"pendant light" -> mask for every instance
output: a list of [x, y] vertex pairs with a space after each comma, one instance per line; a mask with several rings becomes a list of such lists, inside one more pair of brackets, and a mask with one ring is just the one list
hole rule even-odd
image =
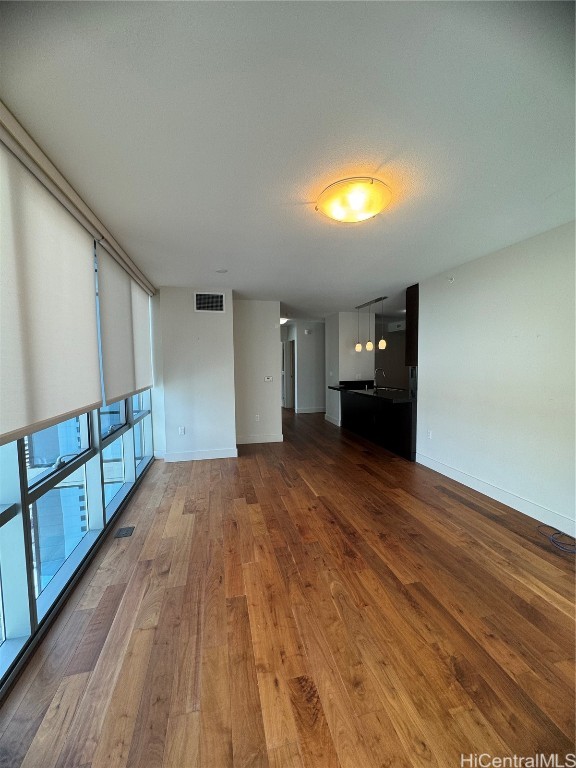
[[371, 326], [370, 328], [371, 322], [370, 324], [371, 318], [371, 305], [369, 305], [368, 308], [369, 312], [368, 321], [368, 340], [366, 343], [365, 347], [366, 351], [371, 351], [374, 349], [374, 345], [370, 338], [371, 334]]
[[378, 350], [382, 350], [386, 349], [387, 343], [385, 339], [383, 337], [384, 323], [383, 308], [383, 300], [382, 298], [381, 305], [381, 338], [378, 343]]
[[355, 351], [357, 352], [361, 352], [362, 350], [362, 344], [360, 343], [359, 336], [359, 315], [360, 311], [358, 307], [357, 312], [357, 342], [355, 346]]

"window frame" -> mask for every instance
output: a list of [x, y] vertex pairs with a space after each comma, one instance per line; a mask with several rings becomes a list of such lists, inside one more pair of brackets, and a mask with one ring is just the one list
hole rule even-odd
[[[22, 554], [20, 588], [28, 597], [28, 602], [24, 599], [25, 615], [29, 617], [29, 632], [20, 637], [6, 637], [0, 645], [0, 699], [10, 686], [76, 584], [90, 563], [121, 512], [132, 497], [154, 460], [153, 430], [150, 422], [149, 435], [151, 454], [136, 462], [134, 426], [152, 415], [150, 390], [150, 408], [134, 412], [132, 406], [132, 395], [124, 400], [126, 422], [105, 437], [101, 436], [100, 408], [80, 414], [87, 419], [89, 447], [62, 466], [29, 486], [27, 473], [25, 436], [13, 441], [13, 465], [8, 468], [19, 476], [16, 482], [19, 490], [13, 494], [14, 500], [0, 506], [0, 531], [20, 515], [22, 528], [18, 535]], [[85, 497], [87, 532], [73, 549], [50, 581], [37, 597], [34, 586], [33, 545], [31, 506], [81, 468], [84, 468]], [[124, 485], [105, 507], [103, 451], [117, 440], [123, 440]], [[3, 583], [2, 594], [5, 603], [6, 589]]]
[[[44, 494], [54, 486], [51, 482], [53, 478], [63, 473], [62, 477], [65, 478], [71, 472], [65, 472], [69, 467], [73, 466], [77, 469], [80, 465], [96, 454], [96, 450], [94, 446], [93, 421], [91, 417], [92, 410], [78, 415], [78, 417], [86, 417], [87, 423], [88, 447], [76, 454], [74, 459], [66, 462], [60, 467], [55, 469], [39, 477], [35, 482], [29, 483], [26, 470], [26, 479], [28, 494], [34, 495], [38, 489], [42, 489], [46, 486], [46, 490], [41, 490]], [[31, 436], [25, 436], [16, 441], [21, 444], [25, 453], [25, 439]], [[58, 426], [69, 419], [62, 421], [52, 426]]]

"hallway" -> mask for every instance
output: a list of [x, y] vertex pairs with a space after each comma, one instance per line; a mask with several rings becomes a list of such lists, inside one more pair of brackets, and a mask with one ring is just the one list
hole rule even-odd
[[327, 423], [322, 414], [284, 414], [284, 443], [241, 446], [239, 459], [154, 464], [115, 527], [136, 526], [132, 538], [108, 538], [0, 710], [0, 768], [44, 768], [382, 768], [386, 766], [458, 768], [462, 754], [525, 755], [571, 752], [574, 733], [574, 571], [571, 556], [554, 550], [532, 520], [424, 467], [402, 460]]

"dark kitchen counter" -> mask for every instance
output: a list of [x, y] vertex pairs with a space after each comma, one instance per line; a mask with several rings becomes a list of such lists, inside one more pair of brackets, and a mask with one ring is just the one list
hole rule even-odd
[[380, 387], [376, 389], [372, 387], [361, 389], [352, 389], [347, 386], [329, 386], [328, 388], [336, 391], [345, 392], [349, 394], [357, 395], [385, 400], [391, 403], [406, 403], [411, 402], [409, 390], [405, 389], [386, 387]]
[[340, 392], [341, 410], [341, 426], [366, 438], [409, 460], [415, 461], [416, 397], [410, 398], [410, 390], [390, 387], [374, 389], [372, 381], [342, 382], [337, 386], [329, 386], [328, 389]]

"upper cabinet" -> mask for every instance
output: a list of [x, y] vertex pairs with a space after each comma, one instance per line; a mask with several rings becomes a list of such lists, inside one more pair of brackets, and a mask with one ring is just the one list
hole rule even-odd
[[418, 334], [419, 312], [419, 285], [415, 284], [406, 289], [406, 333], [405, 366], [418, 366]]

